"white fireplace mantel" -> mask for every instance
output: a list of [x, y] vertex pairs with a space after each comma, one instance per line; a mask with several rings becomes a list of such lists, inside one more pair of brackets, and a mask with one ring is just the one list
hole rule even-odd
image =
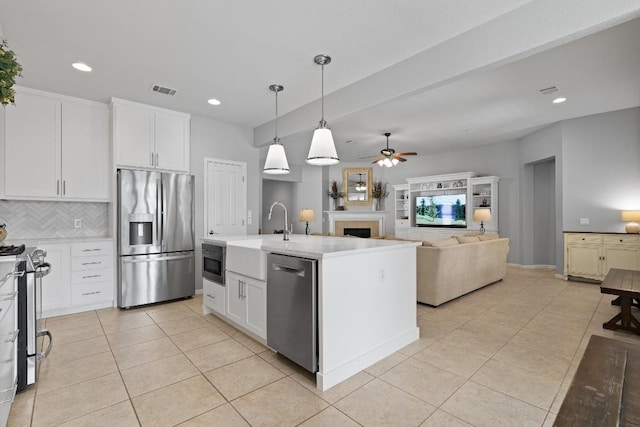
[[329, 223], [329, 230], [331, 233], [335, 233], [335, 225], [336, 221], [378, 221], [379, 234], [384, 236], [385, 232], [386, 212], [382, 211], [367, 212], [351, 211], [324, 211], [323, 213]]

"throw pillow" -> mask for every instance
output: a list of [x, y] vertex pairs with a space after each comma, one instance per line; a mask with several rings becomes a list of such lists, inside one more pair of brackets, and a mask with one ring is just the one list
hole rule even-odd
[[431, 241], [423, 241], [422, 244], [422, 246], [433, 246], [433, 242]]
[[483, 235], [479, 235], [478, 238], [482, 241], [494, 240], [499, 239], [499, 237], [497, 233], [487, 233]]
[[450, 239], [446, 239], [435, 241], [432, 244], [433, 247], [444, 247], [448, 246], [457, 245], [459, 241], [454, 238], [448, 238]]
[[476, 236], [455, 236], [455, 237], [460, 244], [467, 243], [478, 242], [480, 241], [478, 237]]

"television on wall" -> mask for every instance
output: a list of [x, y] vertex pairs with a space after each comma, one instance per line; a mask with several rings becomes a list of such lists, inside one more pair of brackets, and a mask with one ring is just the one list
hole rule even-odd
[[466, 193], [441, 195], [425, 196], [416, 196], [416, 211], [415, 220], [416, 226], [453, 227], [467, 227], [466, 216]]

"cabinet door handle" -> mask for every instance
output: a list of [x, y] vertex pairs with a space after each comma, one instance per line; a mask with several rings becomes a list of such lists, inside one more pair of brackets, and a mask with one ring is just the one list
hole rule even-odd
[[238, 280], [238, 299], [241, 299], [241, 282], [242, 284], [241, 280]]
[[66, 195], [66, 180], [63, 180], [63, 195]]
[[60, 180], [57, 180], [56, 183], [56, 194], [59, 195], [60, 193]]
[[97, 261], [99, 262], [87, 262], [81, 264], [83, 265], [98, 265], [102, 263], [102, 262]]
[[154, 153], [151, 153], [151, 166], [154, 166]]
[[157, 153], [155, 154], [156, 158], [156, 168], [159, 164], [159, 154]]
[[99, 251], [102, 249], [98, 248], [93, 248], [91, 249], [83, 249], [82, 252], [88, 252]]
[[205, 294], [210, 298], [215, 299], [215, 296], [214, 296], [210, 294]]

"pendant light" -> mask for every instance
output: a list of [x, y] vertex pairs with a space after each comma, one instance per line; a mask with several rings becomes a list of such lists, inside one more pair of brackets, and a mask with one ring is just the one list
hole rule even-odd
[[283, 91], [284, 87], [281, 85], [274, 84], [269, 86], [270, 90], [275, 93], [275, 110], [276, 114], [275, 123], [275, 136], [272, 143], [269, 147], [263, 170], [264, 174], [288, 174], [290, 170], [283, 145], [279, 143], [278, 130], [278, 92]]
[[327, 55], [318, 55], [314, 57], [314, 62], [322, 67], [322, 95], [321, 99], [322, 113], [318, 128], [315, 129], [310, 148], [306, 162], [311, 165], [324, 166], [337, 164], [339, 161], [331, 131], [326, 125], [324, 118], [324, 66], [331, 62], [331, 58]]

